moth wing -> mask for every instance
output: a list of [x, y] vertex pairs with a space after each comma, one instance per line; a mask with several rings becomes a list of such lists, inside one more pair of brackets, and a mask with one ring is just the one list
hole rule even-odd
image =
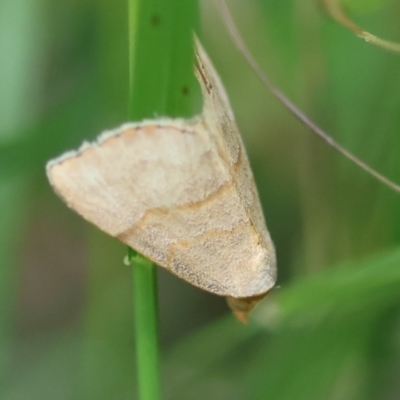
[[217, 294], [244, 297], [263, 292], [272, 285], [270, 276], [265, 269], [269, 256], [258, 242], [231, 178], [229, 170], [208, 137], [208, 132], [200, 121], [163, 120], [156, 123], [129, 124], [101, 136], [98, 143], [85, 145], [77, 152], [70, 152], [48, 163], [47, 171], [50, 182], [67, 204], [86, 219], [107, 233], [118, 238], [155, 262], [196, 286]]
[[243, 206], [246, 210], [250, 222], [253, 226], [260, 242], [269, 253], [269, 263], [266, 267], [276, 281], [276, 260], [275, 249], [269, 233], [266, 224], [251, 168], [243, 142], [241, 138], [227, 94], [219, 76], [207, 54], [199, 41], [195, 37], [196, 57], [196, 75], [202, 90], [204, 100], [203, 109], [203, 117], [209, 127], [211, 136], [220, 149], [220, 153], [229, 167], [231, 175]]
[[211, 148], [206, 131], [198, 129], [198, 122], [164, 119], [155, 123], [151, 121], [139, 124], [127, 124], [113, 131], [103, 133], [96, 143], [83, 145], [77, 152], [69, 152], [47, 164], [47, 172], [50, 182], [57, 192], [71, 208], [112, 236], [117, 236], [126, 231], [144, 217], [147, 210], [156, 208], [168, 210], [173, 207], [196, 202], [219, 188], [229, 177]]

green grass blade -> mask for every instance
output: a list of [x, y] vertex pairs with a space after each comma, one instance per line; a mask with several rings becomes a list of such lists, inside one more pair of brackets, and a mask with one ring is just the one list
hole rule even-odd
[[[147, 1], [129, 0], [129, 49], [130, 71], [130, 104], [129, 115], [132, 120], [139, 120], [153, 118], [159, 116], [175, 116], [184, 117], [192, 114], [193, 97], [189, 95], [194, 86], [193, 67], [193, 53], [192, 32], [197, 14], [197, 2], [188, 2], [184, 0], [169, 2], [158, 0]], [[159, 371], [156, 266], [141, 256], [130, 257], [134, 270], [134, 300], [136, 332], [138, 380], [140, 400], [155, 400], [161, 398]]]

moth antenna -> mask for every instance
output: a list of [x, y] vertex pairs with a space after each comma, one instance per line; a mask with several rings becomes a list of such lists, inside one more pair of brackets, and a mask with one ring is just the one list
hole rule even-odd
[[277, 88], [270, 80], [260, 67], [246, 45], [234, 21], [226, 4], [225, 0], [215, 0], [218, 10], [230, 36], [238, 50], [243, 56], [247, 62], [255, 72], [260, 80], [283, 105], [292, 112], [293, 115], [305, 125], [315, 134], [333, 148], [366, 172], [382, 183], [396, 192], [400, 193], [400, 186], [383, 175], [371, 167], [342, 146], [326, 133], [289, 100], [284, 93]]

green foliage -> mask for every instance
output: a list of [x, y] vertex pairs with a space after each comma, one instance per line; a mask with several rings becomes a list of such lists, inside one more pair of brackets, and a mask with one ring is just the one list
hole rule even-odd
[[[198, 13], [196, 1], [189, 2], [182, 0], [170, 4], [157, 0], [150, 1], [130, 0], [129, 5], [130, 105], [129, 115], [132, 120], [139, 120], [157, 115], [186, 117], [193, 114], [193, 101], [195, 82], [193, 71], [194, 56], [192, 35]], [[135, 332], [138, 378], [138, 392], [141, 400], [156, 400], [161, 398], [158, 327], [157, 266], [139, 254], [128, 255], [133, 268], [134, 276], [133, 284], [134, 298]]]
[[370, 12], [378, 10], [380, 8], [385, 7], [390, 0], [342, 0], [341, 4], [346, 7], [350, 10], [356, 12]]
[[[214, 12], [206, 3], [202, 14], [203, 42], [226, 85], [252, 163], [269, 228], [277, 248], [280, 286], [264, 299], [246, 327], [229, 315], [223, 300], [200, 291], [161, 271], [159, 286], [162, 350], [162, 386], [165, 399], [349, 399], [385, 400], [399, 397], [400, 348], [399, 344], [400, 240], [400, 197], [381, 186], [306, 131], [259, 83], [230, 42]], [[109, 1], [45, 2], [3, 0], [0, 4], [0, 49], [3, 62], [0, 67], [0, 187], [0, 366], [2, 399], [132, 399], [136, 394], [130, 269], [121, 263], [127, 248], [92, 228], [66, 208], [49, 189], [44, 176], [45, 160], [127, 120], [129, 87], [129, 55], [127, 3]], [[400, 113], [400, 57], [364, 43], [328, 19], [313, 2], [253, 0], [229, 5], [254, 54], [271, 77], [294, 101], [339, 142], [393, 180], [400, 182]], [[136, 69], [149, 76], [172, 74], [167, 93], [157, 109], [160, 115], [190, 115], [197, 105], [191, 72], [171, 73], [193, 59], [188, 37], [175, 34], [181, 27], [166, 24], [163, 31], [164, 48], [155, 48], [145, 38], [137, 54], [147, 51], [164, 60], [156, 71], [147, 69], [143, 59], [135, 56]], [[397, 2], [385, 2], [379, 12], [362, 16], [362, 24], [385, 37], [400, 38]], [[152, 87], [131, 81], [139, 97], [133, 102], [138, 118], [153, 117], [146, 99], [160, 89], [156, 78]], [[166, 15], [179, 15], [177, 24], [185, 18], [199, 18], [184, 0], [163, 7]], [[180, 93], [190, 93], [190, 101]], [[179, 90], [188, 84], [189, 92]]]

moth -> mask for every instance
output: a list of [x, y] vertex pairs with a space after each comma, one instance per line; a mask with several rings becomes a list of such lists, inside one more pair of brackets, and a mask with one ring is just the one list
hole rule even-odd
[[70, 151], [48, 162], [46, 167], [48, 179], [56, 192], [67, 205], [88, 221], [189, 283], [214, 294], [227, 297], [228, 303], [239, 320], [246, 321], [248, 312], [274, 286], [277, 277], [275, 249], [266, 225], [247, 155], [226, 93], [219, 77], [204, 49], [196, 38], [195, 42], [196, 56], [195, 73], [202, 90], [203, 104], [202, 114], [191, 119], [160, 118], [127, 124], [103, 133], [92, 143], [85, 143], [76, 151]]

